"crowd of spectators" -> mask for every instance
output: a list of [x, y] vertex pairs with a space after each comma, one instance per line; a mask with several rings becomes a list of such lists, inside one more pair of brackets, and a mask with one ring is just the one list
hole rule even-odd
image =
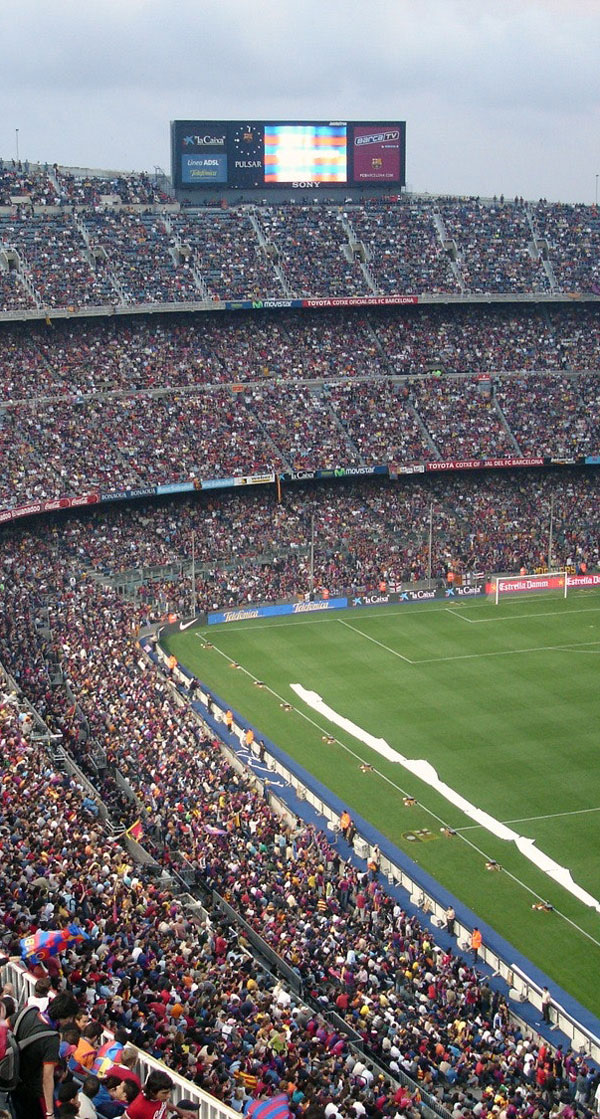
[[[0, 331], [0, 400], [57, 394], [128, 389], [168, 389], [183, 386], [266, 381], [329, 381], [359, 377], [419, 376], [438, 369], [447, 374], [534, 372], [590, 372], [599, 366], [600, 349], [597, 312], [579, 306], [554, 311], [549, 315], [530, 309], [421, 308], [249, 313], [177, 316], [109, 318], [76, 321], [56, 319], [49, 323], [5, 324]], [[27, 378], [33, 361], [40, 377], [37, 386]], [[25, 351], [24, 382], [19, 384]]]
[[368, 465], [420, 462], [428, 461], [435, 457], [435, 450], [415, 410], [412, 394], [416, 386], [401, 382], [393, 382], [381, 379], [367, 381], [338, 383], [325, 388], [326, 398], [352, 442], [358, 449], [361, 460]]
[[268, 435], [272, 447], [277, 448], [291, 471], [312, 470], [317, 460], [323, 469], [335, 469], [346, 465], [350, 467], [360, 465], [359, 451], [347, 437], [344, 429], [339, 423], [327, 400], [316, 387], [305, 385], [298, 386], [286, 385], [283, 397], [281, 387], [269, 385], [244, 394], [244, 398]]
[[110, 200], [117, 200], [120, 204], [128, 206], [162, 206], [173, 203], [173, 197], [158, 186], [147, 173], [93, 175], [87, 174], [77, 175], [55, 164], [51, 168], [47, 165], [31, 165], [28, 161], [0, 160], [0, 206], [7, 207], [15, 205], [18, 198], [20, 205], [63, 207], [73, 205], [95, 208]]
[[[285, 464], [280, 451], [270, 443], [255, 413], [244, 405], [240, 396], [222, 388], [202, 393], [147, 396], [143, 394], [87, 399], [74, 404], [51, 401], [37, 407], [19, 406], [3, 414], [3, 426], [15, 445], [0, 469], [2, 502], [60, 495], [98, 490], [104, 494], [167, 483], [189, 482], [201, 476], [220, 478], [284, 470]], [[27, 492], [8, 491], [16, 474], [24, 479]], [[37, 459], [37, 468], [32, 472], [31, 463]]]
[[168, 233], [163, 217], [158, 213], [119, 210], [114, 212], [88, 212], [81, 218], [93, 246], [100, 249], [105, 255], [108, 269], [115, 280], [122, 297], [108, 302], [147, 303], [163, 303], [199, 301], [200, 291], [187, 261], [180, 261], [174, 252], [173, 237]]
[[104, 177], [85, 175], [77, 176], [55, 165], [54, 171], [61, 205], [69, 204], [95, 208], [101, 206], [104, 200], [117, 199], [120, 204], [127, 206], [151, 206], [173, 204], [173, 198], [145, 173], [118, 174]]
[[7, 161], [0, 159], [0, 207], [12, 207], [18, 203], [14, 200], [19, 200], [19, 205], [40, 206], [57, 204], [57, 196], [55, 188], [47, 173], [41, 174], [36, 174], [27, 162]]
[[356, 258], [352, 255], [348, 228], [344, 226], [343, 215], [339, 208], [323, 208], [316, 206], [298, 206], [283, 205], [274, 207], [262, 207], [259, 213], [260, 221], [269, 242], [277, 251], [276, 259], [283, 272], [288, 290], [296, 297], [327, 296], [363, 296], [373, 294]]
[[[244, 299], [363, 296], [399, 294], [528, 294], [577, 291], [597, 295], [600, 291], [597, 257], [600, 224], [595, 207], [470, 200], [403, 197], [395, 202], [340, 206], [279, 205], [181, 211], [147, 176], [78, 177], [55, 170], [52, 175], [28, 175], [24, 170], [0, 169], [0, 204], [8, 210], [0, 242], [25, 249], [20, 265], [48, 306], [195, 301], [199, 299]], [[82, 221], [94, 246], [103, 248], [102, 271], [82, 260]]]
[[80, 230], [75, 227], [70, 216], [63, 213], [39, 216], [0, 217], [0, 242], [5, 249], [13, 250], [18, 254], [22, 269], [28, 277], [41, 304], [50, 308], [68, 306], [78, 308], [88, 305], [102, 305], [114, 303], [119, 298], [107, 272], [105, 258], [97, 258], [92, 266], [92, 258]]
[[[375, 867], [365, 873], [345, 859], [344, 851], [311, 825], [286, 821], [271, 810], [253, 776], [238, 774], [190, 709], [177, 706], [165, 678], [140, 666], [134, 628], [146, 613], [80, 573], [88, 540], [110, 560], [113, 539], [130, 546], [137, 538], [184, 534], [176, 506], [128, 517], [125, 513], [3, 531], [0, 627], [0, 660], [82, 766], [90, 771], [92, 748], [102, 747], [107, 761], [102, 788], [113, 814], [124, 826], [140, 816], [146, 840], [167, 870], [184, 855], [200, 885], [217, 890], [295, 970], [307, 995], [301, 1002], [257, 966], [244, 935], [213, 912], [208, 919], [192, 919], [163, 881], [147, 877], [104, 830], [91, 801], [72, 779], [57, 771], [27, 729], [9, 692], [1, 696], [0, 905], [5, 953], [17, 953], [20, 936], [70, 920], [78, 921], [91, 939], [47, 966], [55, 986], [67, 982], [89, 1016], [157, 1057], [238, 1111], [253, 1096], [286, 1091], [296, 1116], [417, 1116], [420, 1092], [392, 1082], [401, 1071], [443, 1102], [454, 1118], [542, 1119], [547, 1115], [587, 1115], [597, 1079], [582, 1057], [527, 1038], [508, 1014], [503, 998], [462, 957], [435, 945], [430, 931], [388, 894]], [[539, 475], [523, 496], [523, 480], [505, 478], [481, 500], [495, 503], [497, 516], [487, 529], [509, 537], [505, 521], [534, 513], [553, 482]], [[559, 487], [574, 550], [599, 513], [593, 484], [571, 471]], [[347, 491], [348, 519], [383, 500], [395, 489], [353, 486]], [[330, 486], [322, 498], [322, 522], [342, 532], [344, 512]], [[138, 800], [128, 807], [113, 785], [117, 768]], [[349, 1048], [345, 1028], [361, 1036], [365, 1060]], [[48, 662], [59, 663], [69, 690], [52, 680]], [[477, 522], [478, 502], [474, 487], [465, 504]], [[249, 505], [247, 521], [258, 532], [258, 505]], [[395, 488], [397, 501], [411, 501], [412, 486]], [[322, 1013], [334, 1009], [345, 1026], [330, 1024]], [[219, 506], [206, 507], [204, 520], [219, 520]], [[313, 491], [305, 493], [303, 518], [314, 505]], [[278, 533], [285, 514], [274, 504]], [[263, 531], [275, 534], [275, 525], [263, 519]], [[183, 523], [193, 514], [184, 506]]]
[[[575, 455], [596, 454], [599, 436], [598, 413], [593, 406], [598, 387], [598, 375], [594, 376], [584, 398], [580, 395], [578, 386], [565, 377], [540, 376], [530, 381], [517, 377], [499, 381], [496, 386], [496, 398], [519, 446], [526, 455], [528, 448], [536, 448], [535, 453], [550, 454], [556, 457], [571, 457]], [[539, 417], [544, 412], [548, 422], [540, 428]]]
[[428, 576], [430, 515], [432, 519], [432, 579], [445, 580], [447, 572], [535, 570], [547, 563], [551, 509], [553, 520], [553, 566], [600, 565], [597, 472], [589, 468], [584, 472], [562, 468], [557, 472], [531, 471], [484, 475], [464, 474], [459, 480], [444, 475], [411, 477], [395, 482], [384, 478], [283, 486], [279, 501], [274, 486], [222, 492], [217, 497], [207, 493], [137, 508], [109, 507], [61, 523], [62, 544], [80, 570], [106, 577], [136, 577], [143, 603], [164, 602], [184, 614], [191, 610], [190, 563], [195, 552], [197, 607], [202, 610], [235, 606], [241, 602], [304, 595], [309, 588], [310, 540], [314, 529], [314, 578], [317, 589], [376, 592], [382, 580], [391, 586], [415, 582]]
[[[483, 382], [479, 375], [447, 377], [432, 375], [393, 380], [385, 375], [386, 364], [376, 342], [390, 327], [388, 318], [370, 328], [359, 319], [349, 337], [357, 342], [353, 361], [341, 320], [337, 334], [331, 319], [326, 320], [324, 352], [319, 360], [317, 326], [309, 322], [303, 335], [296, 323], [263, 320], [223, 330], [197, 334], [195, 324], [65, 324], [28, 333], [21, 327], [3, 333], [0, 351], [0, 376], [4, 405], [0, 411], [0, 435], [8, 449], [0, 464], [0, 508], [14, 508], [32, 501], [95, 492], [110, 494], [136, 488], [258, 474], [388, 466], [470, 458], [582, 457], [599, 453], [597, 373], [499, 374]], [[290, 376], [283, 377], [286, 360], [294, 363]], [[331, 374], [337, 357], [339, 374]], [[330, 376], [324, 383], [313, 374]]]
[[600, 267], [599, 263], [600, 241], [600, 219], [597, 206], [588, 206], [581, 204], [549, 204], [541, 200], [533, 209], [533, 219], [537, 237], [546, 243], [548, 257], [551, 261], [559, 290], [566, 291], [589, 291], [596, 294], [600, 293]]
[[[81, 321], [54, 324], [52, 329], [29, 330], [27, 337], [34, 339], [36, 351], [43, 356], [45, 390], [52, 395], [60, 395], [66, 391], [83, 395], [126, 389], [161, 389], [192, 385], [209, 385], [238, 379], [235, 375], [228, 376], [218, 355], [222, 336], [213, 322], [212, 330], [202, 329], [203, 322], [195, 317], [192, 323], [169, 318], [156, 321], [103, 319], [92, 324]], [[226, 334], [222, 339], [222, 348], [226, 349]]]
[[572, 315], [573, 308], [544, 309], [527, 307], [475, 307], [455, 306], [451, 307], [422, 307], [412, 314], [380, 310], [375, 325], [376, 334], [396, 374], [419, 374], [435, 368], [454, 373], [557, 369], [587, 369], [596, 366], [599, 356], [595, 313], [581, 307]]
[[453, 274], [450, 260], [435, 224], [435, 210], [417, 200], [407, 199], [394, 208], [383, 203], [352, 207], [347, 213], [356, 241], [366, 247], [368, 266], [379, 291], [385, 294], [392, 294], [399, 291], [409, 293], [460, 293], [460, 286], [457, 276]]
[[0, 271], [0, 311], [32, 310], [35, 306], [34, 299], [22, 282], [19, 273], [15, 270], [10, 271]]
[[[30, 171], [21, 166], [0, 168], [0, 204], [7, 212], [8, 227], [0, 233], [0, 244], [28, 247], [19, 266], [39, 291], [45, 305], [66, 307], [98, 304], [197, 301], [202, 298], [221, 300], [421, 294], [495, 294], [600, 293], [600, 273], [597, 265], [600, 225], [596, 207], [516, 200], [443, 199], [406, 195], [394, 200], [336, 205], [261, 204], [250, 207], [181, 209], [148, 175], [78, 176], [60, 169]], [[105, 251], [100, 276], [97, 264], [82, 266], [82, 221], [93, 243]], [[46, 255], [32, 252], [32, 243], [49, 233]], [[59, 233], [56, 214], [43, 209], [62, 210]], [[40, 274], [44, 267], [52, 274], [47, 280]]]
[[214, 300], [276, 298], [282, 296], [283, 290], [275, 271], [273, 263], [259, 243], [249, 214], [243, 210], [239, 215], [227, 210], [205, 210], [191, 216], [187, 211], [171, 217], [172, 230], [183, 246], [191, 248], [194, 261], [210, 295]]
[[445, 202], [440, 207], [440, 214], [447, 238], [453, 243], [457, 251], [459, 271], [466, 291], [473, 292], [507, 293], [546, 292], [550, 290], [549, 278], [544, 270], [540, 251], [534, 243], [533, 228], [527, 208], [518, 202], [495, 201], [492, 205], [474, 199]]
[[482, 392], [480, 382], [474, 379], [456, 381], [434, 378], [426, 378], [416, 383], [412, 389], [412, 401], [442, 459], [454, 459], [466, 457], [491, 458], [512, 455], [517, 449], [514, 440], [506, 429], [492, 399]]

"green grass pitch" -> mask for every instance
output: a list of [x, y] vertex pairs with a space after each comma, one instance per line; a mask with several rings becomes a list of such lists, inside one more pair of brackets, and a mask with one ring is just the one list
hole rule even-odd
[[[514, 844], [497, 838], [397, 762], [386, 760], [353, 735], [328, 722], [292, 691], [291, 683], [316, 691], [330, 707], [409, 758], [427, 759], [452, 789], [520, 834], [535, 839], [537, 848], [571, 870], [575, 883], [600, 898], [600, 599], [595, 592], [574, 592], [566, 600], [550, 594], [506, 599], [498, 606], [482, 601], [406, 605], [253, 620], [189, 630], [170, 638], [168, 648], [205, 683], [345, 801], [350, 809], [366, 818], [589, 1009], [600, 1014], [600, 916], [523, 857]], [[551, 913], [531, 909], [539, 898], [555, 906]], [[405, 808], [402, 799], [407, 792], [418, 799], [418, 808]], [[430, 841], [407, 840], [417, 829], [429, 834]], [[443, 822], [458, 833], [448, 840], [439, 831]], [[485, 869], [489, 858], [501, 863], [501, 874]], [[324, 733], [338, 739], [333, 745], [323, 741]], [[282, 701], [294, 705], [291, 712], [281, 708]], [[362, 761], [375, 769], [361, 772]]]

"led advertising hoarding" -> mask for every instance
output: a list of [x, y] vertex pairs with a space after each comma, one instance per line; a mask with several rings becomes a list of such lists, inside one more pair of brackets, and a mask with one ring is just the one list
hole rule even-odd
[[191, 121], [176, 121], [171, 123], [172, 167], [173, 182], [176, 189], [191, 189], [221, 185], [233, 189], [286, 187], [307, 188], [382, 185], [399, 188], [405, 184], [405, 122]]

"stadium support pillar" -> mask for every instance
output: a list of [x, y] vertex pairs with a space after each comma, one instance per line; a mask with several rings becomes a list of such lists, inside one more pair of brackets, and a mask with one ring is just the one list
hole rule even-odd
[[191, 534], [192, 556], [191, 579], [192, 609], [192, 617], [196, 618], [196, 589], [195, 566], [195, 532], [193, 529]]
[[309, 588], [311, 602], [314, 596], [314, 514], [311, 514], [311, 528], [310, 551], [310, 565]]
[[551, 495], [550, 508], [549, 535], [548, 540], [548, 558], [547, 560], [548, 572], [553, 570], [552, 560], [553, 544], [554, 520], [554, 494]]
[[429, 510], [429, 529], [428, 552], [428, 563], [427, 576], [429, 589], [431, 588], [432, 574], [432, 553], [433, 531], [433, 503], [431, 503]]

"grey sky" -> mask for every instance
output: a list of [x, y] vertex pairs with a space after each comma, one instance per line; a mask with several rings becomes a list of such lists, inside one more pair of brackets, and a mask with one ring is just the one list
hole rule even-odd
[[600, 0], [346, 0], [261, 0], [79, 0], [21, 0], [0, 10], [2, 116], [0, 120], [0, 156], [14, 157], [18, 132], [20, 158], [123, 170], [169, 168], [169, 120], [175, 118], [407, 119], [407, 180], [411, 189], [436, 193], [499, 194], [594, 202], [600, 165]]

